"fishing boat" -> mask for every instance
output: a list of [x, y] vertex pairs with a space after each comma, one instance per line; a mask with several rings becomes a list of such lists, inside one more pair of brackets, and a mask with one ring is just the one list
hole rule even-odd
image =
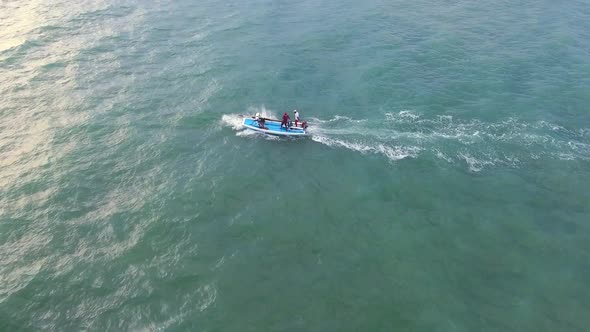
[[300, 123], [296, 126], [292, 123], [289, 128], [281, 127], [281, 121], [274, 119], [264, 119], [264, 123], [262, 127], [258, 120], [254, 117], [244, 117], [243, 122], [243, 126], [248, 129], [260, 132], [265, 134], [279, 136], [308, 136], [306, 122]]

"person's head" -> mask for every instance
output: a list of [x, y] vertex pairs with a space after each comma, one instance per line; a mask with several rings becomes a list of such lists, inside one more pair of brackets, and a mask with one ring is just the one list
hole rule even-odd
[[255, 117], [256, 115], [256, 117], [260, 117], [260, 113], [256, 113]]
[[285, 111], [284, 115], [288, 115], [287, 111], [286, 113]]
[[297, 110], [293, 110], [293, 113], [297, 113]]

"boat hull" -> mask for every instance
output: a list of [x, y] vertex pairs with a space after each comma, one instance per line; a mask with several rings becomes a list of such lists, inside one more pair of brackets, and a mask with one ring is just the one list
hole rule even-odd
[[270, 120], [266, 119], [264, 128], [260, 128], [258, 124], [257, 120], [249, 117], [245, 117], [243, 121], [243, 126], [251, 130], [257, 131], [265, 134], [279, 136], [308, 136], [306, 129], [299, 127], [291, 127], [291, 129], [281, 128], [281, 123], [278, 121]]

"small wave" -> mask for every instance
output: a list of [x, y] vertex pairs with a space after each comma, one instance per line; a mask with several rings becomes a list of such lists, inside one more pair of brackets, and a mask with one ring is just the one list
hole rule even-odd
[[417, 147], [391, 146], [380, 143], [372, 145], [368, 145], [357, 142], [352, 142], [331, 138], [325, 136], [313, 135], [312, 140], [331, 147], [340, 147], [359, 152], [363, 154], [369, 153], [382, 154], [392, 161], [400, 160], [409, 157], [416, 157], [421, 149]]
[[243, 137], [253, 136], [258, 134], [260, 133], [250, 130], [243, 130], [236, 133], [236, 136]]
[[401, 111], [398, 113], [399, 117], [403, 118], [407, 118], [410, 119], [415, 120], [421, 117], [419, 116], [421, 115], [416, 114], [411, 111], [407, 110], [403, 110], [405, 111]]
[[268, 135], [263, 133], [251, 130], [241, 130], [243, 131], [238, 131], [235, 136], [242, 137], [260, 137], [270, 141], [276, 141], [281, 140], [281, 137], [272, 135]]
[[449, 163], [453, 163], [453, 159], [445, 154], [441, 151], [437, 149], [434, 150], [434, 151], [437, 158], [441, 159]]
[[200, 311], [204, 311], [214, 303], [217, 297], [217, 290], [214, 285], [205, 285], [203, 286], [198, 288], [197, 292], [198, 292], [199, 297], [197, 305], [197, 307]]
[[534, 124], [533, 128], [538, 129], [549, 129], [549, 130], [557, 132], [557, 131], [570, 132], [569, 130], [562, 126], [545, 121], [539, 121], [535, 124]]
[[586, 160], [590, 159], [590, 144], [588, 144], [580, 142], [568, 141], [567, 144], [573, 152], [582, 159]]
[[490, 160], [486, 160], [478, 159], [467, 152], [462, 152], [457, 155], [466, 162], [468, 166], [468, 169], [472, 172], [479, 172], [485, 167], [494, 165], [494, 162]]
[[571, 153], [557, 153], [556, 155], [560, 160], [571, 161], [576, 159], [576, 156]]
[[385, 116], [387, 120], [396, 121], [415, 121], [419, 119], [420, 115], [413, 112], [414, 111], [407, 110], [403, 110], [401, 111], [396, 113], [392, 112], [385, 113]]

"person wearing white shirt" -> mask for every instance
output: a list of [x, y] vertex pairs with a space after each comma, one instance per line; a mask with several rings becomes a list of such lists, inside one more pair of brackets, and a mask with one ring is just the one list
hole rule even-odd
[[292, 111], [294, 112], [295, 126], [296, 128], [298, 125], [299, 120], [300, 122], [300, 116], [298, 111], [296, 110]]

